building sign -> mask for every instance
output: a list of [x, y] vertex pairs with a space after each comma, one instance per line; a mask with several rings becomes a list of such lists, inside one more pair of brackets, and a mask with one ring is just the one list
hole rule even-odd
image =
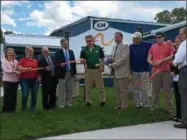
[[97, 31], [102, 31], [107, 29], [109, 27], [109, 23], [107, 21], [101, 20], [102, 21], [97, 21], [94, 25], [94, 29], [99, 30]]

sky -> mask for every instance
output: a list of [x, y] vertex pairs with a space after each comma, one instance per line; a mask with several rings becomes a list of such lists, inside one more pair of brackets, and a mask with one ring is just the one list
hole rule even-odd
[[51, 1], [1, 1], [1, 27], [3, 31], [10, 30], [16, 33], [21, 34], [49, 35], [52, 31], [56, 29], [64, 26], [87, 16], [105, 17], [112, 18], [127, 19], [139, 21], [148, 21], [155, 22], [154, 19], [156, 13], [160, 12], [165, 9], [170, 11], [174, 8], [178, 7], [182, 7], [186, 8], [186, 1], [55, 1], [53, 0]]

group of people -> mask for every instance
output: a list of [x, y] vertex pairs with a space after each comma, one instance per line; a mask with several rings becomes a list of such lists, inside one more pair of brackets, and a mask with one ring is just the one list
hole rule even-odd
[[[55, 53], [55, 57], [50, 56], [49, 48], [45, 47], [42, 48], [42, 55], [38, 60], [34, 58], [34, 49], [28, 46], [25, 50], [25, 57], [20, 59], [19, 62], [15, 58], [16, 54], [13, 48], [7, 48], [5, 52], [5, 58], [2, 62], [3, 77], [2, 77], [4, 93], [3, 99], [3, 103], [2, 112], [13, 112], [16, 110], [17, 98], [18, 85], [20, 84], [21, 89], [22, 93], [22, 103], [21, 108], [24, 112], [27, 108], [27, 102], [30, 90], [31, 92], [31, 103], [30, 107], [32, 111], [36, 111], [37, 97], [40, 82], [42, 86], [42, 97], [43, 109], [47, 110], [56, 107], [56, 103], [60, 108], [67, 106], [72, 106], [72, 97], [74, 97], [72, 89], [74, 77], [76, 73], [76, 63], [71, 63], [65, 64], [65, 62], [75, 60], [73, 51], [68, 49], [68, 41], [64, 39], [61, 41], [62, 49], [61, 49]], [[55, 96], [58, 95], [58, 98]]]
[[[114, 37], [116, 43], [109, 58], [105, 58], [104, 52], [101, 46], [97, 45], [92, 35], [86, 35], [85, 40], [87, 45], [82, 48], [80, 55], [80, 62], [85, 66], [85, 82], [86, 104], [89, 108], [92, 104], [91, 97], [91, 92], [94, 83], [99, 91], [99, 102], [101, 107], [105, 106], [106, 102], [104, 84], [102, 74], [106, 64], [111, 70], [111, 74], [113, 78], [117, 99], [115, 109], [123, 109], [128, 107], [128, 89], [130, 80], [128, 75], [132, 75], [132, 81], [134, 100], [137, 108], [146, 108], [150, 107], [150, 113], [154, 112], [158, 107], [160, 91], [163, 87], [163, 91], [165, 103], [165, 109], [171, 117], [173, 117], [172, 96], [172, 76], [176, 102], [176, 116], [175, 121], [181, 122], [180, 124], [176, 124], [175, 127], [183, 128], [187, 128], [187, 114], [186, 107], [187, 89], [186, 82], [187, 84], [186, 45], [186, 37], [187, 29], [185, 27], [180, 29], [180, 32], [175, 41], [175, 45], [170, 41], [164, 41], [164, 35], [161, 31], [155, 35], [155, 42], [154, 44], [142, 41], [142, 34], [139, 32], [135, 32], [132, 36], [133, 43], [129, 46], [123, 43], [123, 34], [120, 32], [116, 32]], [[28, 94], [31, 89], [31, 110], [36, 111], [37, 96], [39, 84], [40, 82], [42, 86], [42, 96], [43, 108], [47, 110], [57, 106], [60, 108], [71, 107], [74, 87], [73, 86], [73, 81], [77, 72], [74, 52], [70, 48], [68, 40], [64, 39], [60, 41], [62, 49], [58, 50], [53, 57], [50, 56], [49, 49], [46, 47], [42, 48], [42, 55], [39, 60], [33, 59], [34, 51], [33, 47], [26, 47], [25, 54], [25, 58], [21, 58], [18, 62], [15, 58], [15, 52], [12, 48], [8, 48], [5, 53], [5, 58], [2, 62], [4, 95], [3, 100], [3, 112], [14, 112], [16, 108], [18, 84], [20, 83], [22, 94], [22, 111], [26, 110]], [[152, 101], [149, 103], [150, 87], [150, 79], [152, 82]]]

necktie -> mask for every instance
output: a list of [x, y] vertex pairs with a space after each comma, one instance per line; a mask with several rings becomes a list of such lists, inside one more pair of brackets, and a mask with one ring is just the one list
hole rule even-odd
[[116, 52], [118, 48], [118, 46], [116, 46], [114, 54], [114, 58], [116, 56]]
[[52, 61], [50, 57], [47, 57], [47, 59], [48, 63], [51, 68], [51, 71], [53, 77], [54, 75], [54, 66]]
[[[66, 61], [69, 61], [68, 53], [68, 49], [67, 51], [66, 49], [65, 54]], [[67, 63], [66, 66], [66, 70], [69, 71], [70, 71], [70, 63]]]

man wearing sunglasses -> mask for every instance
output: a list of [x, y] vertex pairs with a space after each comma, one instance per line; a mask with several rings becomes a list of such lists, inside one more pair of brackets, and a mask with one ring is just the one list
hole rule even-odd
[[87, 61], [85, 61], [80, 62], [85, 64], [85, 78], [86, 96], [86, 102], [87, 106], [91, 106], [91, 91], [93, 87], [93, 86], [94, 81], [97, 88], [99, 90], [99, 94], [100, 104], [102, 108], [105, 104], [105, 94], [103, 82], [102, 75], [103, 70], [104, 72], [104, 53], [102, 48], [98, 45], [96, 45], [94, 39], [92, 35], [87, 35], [85, 38], [85, 39], [87, 46], [83, 47], [83, 48], [81, 51], [81, 53], [80, 58], [85, 60]]
[[172, 117], [173, 117], [172, 106], [172, 91], [171, 93], [172, 78], [170, 74], [170, 61], [172, 60], [174, 52], [174, 49], [171, 43], [165, 42], [164, 41], [164, 33], [160, 32], [157, 32], [155, 36], [156, 43], [153, 45], [149, 51], [148, 56], [148, 63], [152, 65], [153, 67], [152, 71], [152, 75], [155, 75], [152, 80], [152, 103], [151, 112], [155, 110], [156, 109], [159, 102], [159, 97], [161, 88], [163, 88], [163, 91], [165, 99], [165, 104], [166, 112], [168, 112], [169, 116]]
[[179, 86], [179, 90], [181, 98], [181, 113], [182, 117], [181, 120], [181, 124], [175, 124], [174, 126], [178, 128], [187, 128], [187, 58], [186, 51], [187, 46], [186, 42], [187, 36], [187, 27], [184, 27], [180, 29], [179, 37], [182, 43], [180, 45], [175, 56], [173, 63], [174, 66], [178, 66], [179, 70], [179, 80], [178, 82]]

